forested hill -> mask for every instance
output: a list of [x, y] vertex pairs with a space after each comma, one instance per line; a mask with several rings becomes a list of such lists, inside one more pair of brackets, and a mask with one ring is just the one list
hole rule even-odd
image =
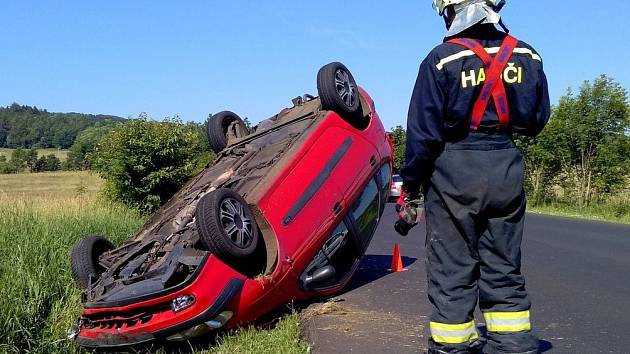
[[34, 107], [26, 106], [15, 103], [6, 107], [0, 107], [0, 148], [57, 148], [66, 149], [72, 146], [78, 133], [87, 128], [93, 126], [102, 125], [125, 121], [125, 118], [107, 115], [99, 115], [75, 113], [54, 113]]

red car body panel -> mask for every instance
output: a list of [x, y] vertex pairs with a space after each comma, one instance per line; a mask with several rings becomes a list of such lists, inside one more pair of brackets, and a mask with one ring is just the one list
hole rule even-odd
[[[333, 230], [343, 219], [368, 182], [383, 165], [392, 163], [392, 148], [369, 94], [360, 90], [364, 102], [368, 104], [371, 117], [369, 125], [363, 130], [356, 129], [334, 112], [328, 112], [323, 121], [310, 134], [291, 160], [270, 184], [268, 190], [260, 199], [257, 205], [277, 241], [277, 261], [271, 274], [249, 279], [212, 255], [208, 256], [201, 270], [190, 284], [172, 293], [119, 307], [85, 308], [81, 316], [98, 322], [99, 317], [107, 320], [92, 328], [81, 328], [76, 340], [82, 345], [90, 347], [113, 347], [133, 344], [164, 337], [209, 320], [220, 312], [230, 310], [234, 316], [225, 324], [226, 329], [250, 322], [287, 302], [330, 295], [342, 290], [350, 280], [358, 265], [363, 253], [357, 259], [344, 279], [333, 286], [313, 291], [302, 289], [299, 278]], [[181, 295], [194, 295], [195, 304], [175, 314], [170, 307], [171, 301]], [[318, 178], [322, 180], [315, 191], [308, 191]], [[330, 169], [331, 157], [338, 159]], [[151, 313], [141, 321], [141, 314]]]
[[[247, 280], [244, 286], [244, 293], [251, 287], [253, 297], [246, 297], [235, 316], [228, 324], [232, 326], [252, 321], [268, 311], [290, 301], [330, 295], [342, 290], [350, 280], [350, 276], [337, 286], [317, 291], [304, 291], [295, 280], [308, 264], [332, 230], [344, 217], [344, 210], [354, 202], [365, 183], [383, 163], [392, 164], [392, 150], [377, 112], [373, 108], [369, 127], [359, 132], [335, 113], [331, 111], [327, 118], [329, 124], [323, 124], [315, 131], [291, 164], [285, 170], [261, 200], [259, 205], [279, 241], [278, 258], [280, 264], [271, 277], [275, 282], [270, 281], [264, 285], [273, 287], [260, 299], [260, 281]], [[352, 138], [353, 146], [335, 167], [319, 191], [291, 224], [283, 226], [283, 217], [316, 176], [323, 168], [327, 160], [348, 137]], [[336, 214], [332, 211], [337, 202], [341, 205], [342, 211]], [[367, 102], [373, 102], [365, 91], [360, 90]], [[330, 210], [329, 217], [322, 220], [322, 211]], [[301, 168], [300, 163], [308, 164], [309, 168]], [[281, 188], [282, 185], [291, 185], [292, 189]], [[369, 157], [366, 161], [365, 156], [374, 157], [372, 164]], [[359, 262], [355, 266], [350, 275], [354, 273]]]
[[[87, 308], [82, 311], [83, 316], [106, 319], [108, 324], [118, 322], [115, 326], [104, 325], [93, 328], [83, 328], [78, 339], [80, 344], [87, 346], [97, 343], [99, 347], [115, 347], [131, 343], [135, 344], [149, 340], [156, 339], [151, 334], [180, 325], [181, 323], [198, 317], [206, 310], [212, 307], [230, 282], [239, 284], [234, 286], [238, 290], [245, 279], [243, 275], [233, 270], [214, 256], [210, 254], [201, 271], [191, 284], [180, 290], [164, 296], [150, 299], [125, 306], [105, 308]], [[173, 313], [170, 306], [171, 301], [181, 295], [192, 295], [196, 298], [194, 305], [179, 312]], [[140, 319], [135, 320], [128, 314], [141, 314], [143, 313], [151, 313], [150, 319], [143, 323]]]

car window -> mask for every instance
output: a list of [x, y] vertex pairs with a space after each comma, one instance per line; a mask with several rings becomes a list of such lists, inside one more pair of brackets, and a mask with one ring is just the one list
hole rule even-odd
[[386, 189], [390, 187], [391, 177], [392, 179], [391, 171], [389, 163], [386, 163], [380, 168], [376, 176], [377, 180], [378, 180], [379, 186], [382, 189]]
[[380, 206], [380, 216], [383, 212], [390, 192], [391, 172], [392, 173], [389, 163], [386, 163], [380, 168], [375, 177], [378, 183], [381, 190], [380, 195], [381, 195]]
[[362, 244], [368, 241], [371, 237], [378, 222], [379, 214], [379, 191], [377, 187], [376, 182], [372, 179], [365, 188], [358, 200], [355, 203], [352, 209], [351, 213], [355, 221], [355, 225], [357, 230], [358, 236]]
[[403, 181], [402, 177], [398, 175], [394, 175], [393, 178], [393, 182], [397, 183], [402, 182], [403, 182]]

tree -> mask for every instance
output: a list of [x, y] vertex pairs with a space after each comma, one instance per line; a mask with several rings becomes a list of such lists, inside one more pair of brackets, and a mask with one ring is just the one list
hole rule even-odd
[[197, 163], [196, 157], [203, 153], [207, 146], [202, 146], [198, 125], [184, 124], [178, 119], [166, 119], [161, 122], [151, 121], [144, 116], [137, 119], [132, 119], [103, 137], [93, 152], [92, 166], [106, 182], [104, 191], [109, 197], [145, 211], [154, 211], [171, 197], [191, 176]]
[[38, 154], [36, 149], [29, 149], [27, 150], [18, 148], [18, 149], [13, 150], [10, 163], [11, 163], [16, 172], [19, 172], [26, 168], [28, 168], [31, 173], [36, 163]]
[[630, 111], [628, 107], [627, 91], [609, 77], [602, 76], [591, 82], [585, 82], [576, 96], [569, 90], [566, 95], [560, 98], [558, 106], [554, 110], [549, 124], [539, 137], [530, 141], [520, 141], [528, 163], [528, 180], [536, 195], [540, 193], [541, 186], [548, 188], [556, 183], [564, 188], [567, 201], [583, 207], [624, 187], [630, 170]]
[[553, 187], [560, 182], [559, 178], [564, 164], [563, 157], [569, 155], [568, 146], [561, 143], [561, 138], [563, 134], [561, 125], [555, 120], [551, 120], [545, 128], [544, 133], [535, 138], [520, 136], [516, 136], [515, 140], [518, 146], [524, 155], [526, 171], [525, 186], [530, 202], [537, 204], [547, 202], [553, 198]]
[[5, 162], [0, 162], [0, 174], [13, 174], [18, 172], [15, 165], [13, 164], [9, 161], [3, 161]]
[[392, 141], [394, 148], [394, 159], [393, 163], [394, 171], [399, 171], [405, 164], [406, 135], [406, 131], [402, 126], [398, 125], [392, 129], [392, 131], [389, 136]]
[[54, 154], [50, 154], [45, 156], [41, 156], [34, 164], [33, 172], [57, 171], [61, 168], [61, 161]]
[[91, 166], [91, 162], [90, 160], [96, 146], [101, 139], [110, 132], [116, 129], [119, 124], [115, 123], [101, 126], [96, 126], [85, 129], [78, 135], [74, 143], [69, 150], [66, 162], [66, 168], [72, 170], [88, 170]]
[[34, 166], [37, 160], [38, 154], [37, 150], [34, 148], [32, 148], [28, 150], [24, 150], [26, 151], [25, 156], [25, 162], [26, 166], [29, 170], [29, 172], [33, 172]]
[[6, 141], [8, 133], [8, 128], [5, 122], [0, 121], [0, 147], [6, 146]]
[[72, 113], [50, 113], [44, 110], [15, 103], [8, 107], [0, 107], [0, 147], [19, 148], [49, 148], [53, 147], [67, 149], [72, 145], [77, 135], [85, 129], [92, 126], [124, 121], [121, 117]]
[[57, 147], [61, 149], [67, 149], [71, 147], [77, 135], [77, 131], [69, 128], [65, 128], [56, 131], [52, 137], [51, 142], [51, 146]]
[[14, 172], [17, 172], [13, 169], [13, 165], [8, 161], [7, 160], [6, 156], [2, 155], [0, 155], [0, 174], [16, 173]]
[[554, 113], [554, 119], [558, 120], [564, 133], [561, 142], [570, 154], [565, 161], [567, 176], [565, 185], [571, 187], [577, 203], [581, 206], [586, 206], [600, 193], [611, 193], [621, 187], [629, 171], [628, 167], [630, 156], [626, 153], [630, 142], [626, 133], [630, 126], [630, 119], [629, 115], [626, 90], [613, 80], [605, 76], [601, 76], [592, 83], [586, 81], [576, 97], [569, 95], [562, 100]]
[[18, 166], [20, 169], [24, 168], [26, 157], [26, 151], [20, 148], [13, 150], [11, 154], [11, 162], [14, 166]]

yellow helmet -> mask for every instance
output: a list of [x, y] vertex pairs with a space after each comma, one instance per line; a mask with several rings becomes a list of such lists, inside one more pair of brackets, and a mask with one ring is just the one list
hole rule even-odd
[[502, 8], [505, 3], [505, 0], [433, 0], [433, 7], [438, 13], [441, 17], [443, 15], [445, 10], [448, 6], [455, 5], [468, 5], [464, 3], [472, 4], [477, 3], [484, 2], [491, 6], [498, 12]]

